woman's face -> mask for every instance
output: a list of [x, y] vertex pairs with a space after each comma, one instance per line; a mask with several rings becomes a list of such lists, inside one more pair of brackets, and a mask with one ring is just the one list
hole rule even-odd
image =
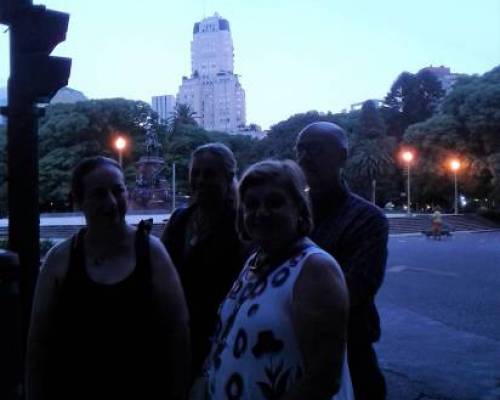
[[242, 202], [243, 222], [248, 234], [255, 242], [263, 247], [272, 248], [278, 248], [290, 242], [297, 237], [298, 231], [298, 224], [299, 214], [297, 206], [287, 191], [280, 186], [272, 182], [265, 183], [248, 187], [243, 195]]
[[109, 165], [104, 165], [96, 168], [83, 177], [83, 186], [84, 190], [81, 208], [86, 218], [88, 224], [92, 224], [107, 227], [122, 223], [124, 220], [127, 208], [127, 191], [122, 172], [116, 167]]
[[202, 153], [194, 158], [191, 165], [190, 174], [190, 183], [193, 194], [198, 204], [205, 205], [219, 205], [224, 203], [229, 192], [229, 187], [231, 180], [228, 176], [223, 163], [218, 157], [208, 153]]

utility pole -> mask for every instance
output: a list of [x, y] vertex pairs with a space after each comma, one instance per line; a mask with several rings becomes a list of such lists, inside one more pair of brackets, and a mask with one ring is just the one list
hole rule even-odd
[[411, 186], [410, 173], [411, 169], [410, 166], [410, 162], [408, 162], [407, 165], [407, 214], [410, 215], [411, 213], [411, 197], [410, 192]]

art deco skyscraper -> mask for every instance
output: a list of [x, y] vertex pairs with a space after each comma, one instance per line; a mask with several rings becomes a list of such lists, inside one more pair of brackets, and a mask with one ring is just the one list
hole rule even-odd
[[208, 130], [215, 130], [229, 132], [236, 132], [246, 124], [245, 108], [245, 93], [239, 82], [238, 76], [234, 74], [234, 59], [233, 46], [229, 22], [217, 14], [194, 24], [193, 37], [191, 44], [191, 65], [192, 69], [190, 78], [184, 76], [177, 98], [177, 103], [187, 104], [196, 113], [195, 117], [201, 126]]

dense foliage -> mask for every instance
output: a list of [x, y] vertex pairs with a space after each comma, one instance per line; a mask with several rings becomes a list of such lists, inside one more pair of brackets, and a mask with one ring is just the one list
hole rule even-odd
[[460, 192], [481, 202], [488, 198], [499, 205], [500, 199], [500, 66], [482, 76], [465, 77], [457, 83], [450, 94], [444, 98], [439, 112], [429, 119], [411, 126], [405, 131], [404, 142], [418, 150], [418, 159], [415, 166], [416, 178], [415, 192], [424, 201], [449, 202], [452, 195], [452, 173], [449, 167], [450, 159], [455, 158], [459, 160], [462, 166], [458, 173]]
[[[371, 101], [366, 101], [361, 110], [337, 114], [312, 111], [295, 115], [272, 126], [265, 138], [258, 140], [247, 136], [207, 131], [196, 124], [196, 115], [186, 105], [179, 105], [166, 126], [158, 122], [158, 116], [145, 102], [120, 99], [94, 100], [75, 103], [50, 105], [44, 118], [40, 120], [39, 136], [40, 176], [40, 202], [42, 211], [71, 209], [68, 198], [71, 169], [83, 157], [99, 154], [118, 157], [112, 141], [119, 135], [125, 136], [129, 144], [122, 155], [128, 185], [133, 185], [136, 171], [135, 162], [146, 153], [146, 131], [154, 131], [161, 145], [161, 154], [167, 162], [166, 175], [170, 177], [172, 162], [176, 164], [178, 192], [188, 193], [187, 176], [190, 153], [199, 145], [214, 141], [224, 142], [233, 150], [239, 163], [240, 172], [252, 163], [265, 158], [294, 158], [294, 146], [297, 135], [307, 124], [317, 121], [329, 121], [341, 125], [349, 135], [350, 152], [345, 174], [346, 179], [353, 190], [382, 206], [389, 201], [399, 204], [404, 203], [404, 169], [397, 159], [400, 146], [408, 146], [414, 149], [417, 157], [412, 167], [413, 190], [412, 197], [415, 205], [438, 204], [448, 209], [452, 205], [453, 183], [448, 161], [454, 156], [463, 164], [458, 174], [460, 192], [484, 205], [486, 201], [500, 203], [500, 66], [481, 76], [463, 76], [455, 85], [452, 91], [445, 96], [438, 81], [425, 70], [415, 74], [403, 73], [397, 78], [387, 94], [384, 105], [379, 108]], [[0, 214], [6, 214], [6, 138], [5, 125], [0, 128]]]

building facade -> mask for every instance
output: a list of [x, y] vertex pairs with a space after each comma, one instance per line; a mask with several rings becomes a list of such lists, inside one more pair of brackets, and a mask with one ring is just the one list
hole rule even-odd
[[[350, 109], [351, 113], [353, 111], [361, 110], [361, 109], [363, 105], [366, 101], [362, 101], [364, 102], [360, 102], [352, 104], [351, 104]], [[374, 104], [376, 108], [381, 108], [384, 103], [384, 101], [380, 99], [369, 99], [370, 102], [371, 100]], [[347, 112], [347, 110], [344, 111]]]
[[460, 74], [452, 73], [449, 67], [441, 66], [437, 67], [431, 66], [423, 68], [421, 71], [426, 71], [432, 73], [441, 84], [442, 89], [444, 90], [445, 94], [449, 93], [460, 76]]
[[160, 123], [166, 124], [170, 117], [174, 116], [176, 104], [176, 100], [175, 96], [171, 95], [162, 95], [158, 96], [152, 96], [152, 109], [158, 114]]
[[246, 125], [246, 115], [245, 92], [239, 81], [239, 77], [234, 72], [234, 51], [229, 23], [217, 14], [194, 24], [193, 33], [193, 39], [191, 43], [191, 76], [183, 78], [177, 97], [177, 103], [187, 104], [196, 113], [195, 118], [204, 129], [234, 133]]

